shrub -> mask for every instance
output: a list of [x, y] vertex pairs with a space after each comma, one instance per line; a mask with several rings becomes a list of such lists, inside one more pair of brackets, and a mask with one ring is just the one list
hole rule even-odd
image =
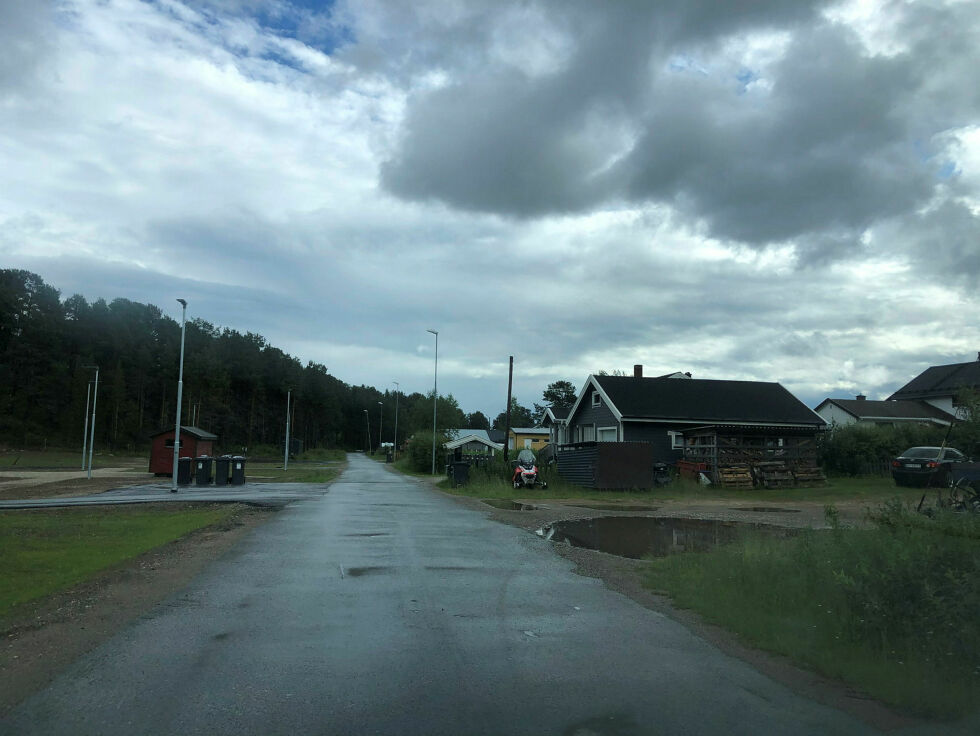
[[940, 445], [946, 434], [946, 429], [924, 425], [874, 426], [853, 424], [845, 426], [835, 426], [820, 436], [818, 448], [819, 462], [827, 473], [841, 475], [860, 475], [865, 465], [889, 460], [910, 447]]
[[[433, 433], [429, 431], [419, 431], [414, 434], [408, 443], [407, 452], [411, 468], [417, 472], [431, 471], [432, 459]], [[447, 436], [441, 432], [436, 435], [436, 469], [437, 473], [442, 469], [444, 453], [443, 446], [448, 440]]]

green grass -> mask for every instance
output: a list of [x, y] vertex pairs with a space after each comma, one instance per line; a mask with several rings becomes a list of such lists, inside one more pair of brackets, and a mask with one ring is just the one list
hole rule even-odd
[[707, 620], [735, 632], [751, 644], [786, 655], [798, 663], [840, 680], [898, 708], [920, 715], [953, 718], [976, 710], [980, 701], [980, 547], [980, 519], [959, 517], [925, 518], [894, 503], [871, 518], [873, 528], [809, 531], [789, 540], [747, 534], [738, 542], [703, 553], [689, 553], [650, 561], [645, 583], [670, 596], [678, 607], [693, 609]]
[[194, 530], [220, 522], [235, 512], [233, 505], [170, 510], [150, 509], [142, 506], [122, 507], [118, 506], [95, 509], [19, 510], [0, 512], [0, 557], [2, 568], [0, 579], [0, 619], [18, 605], [69, 588], [90, 578], [105, 569], [181, 537]]
[[306, 483], [330, 483], [346, 468], [346, 452], [338, 449], [318, 449], [308, 451], [289, 461], [289, 468], [284, 471], [282, 462], [247, 462], [245, 468], [247, 481], [258, 483], [266, 482], [273, 483], [289, 482]]

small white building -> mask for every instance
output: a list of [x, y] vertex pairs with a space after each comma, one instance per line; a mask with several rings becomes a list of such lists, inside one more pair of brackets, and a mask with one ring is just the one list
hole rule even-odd
[[815, 412], [829, 424], [837, 426], [846, 426], [852, 424], [892, 426], [911, 423], [947, 426], [953, 421], [954, 417], [948, 413], [924, 401], [900, 400], [877, 401], [867, 400], [865, 396], [859, 395], [852, 399], [841, 399], [827, 398], [816, 407]]

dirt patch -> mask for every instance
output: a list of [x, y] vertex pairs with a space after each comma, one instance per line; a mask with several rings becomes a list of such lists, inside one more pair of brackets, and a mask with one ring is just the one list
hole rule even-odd
[[[182, 588], [206, 566], [227, 552], [253, 528], [271, 518], [275, 509], [236, 505], [234, 513], [215, 525], [201, 529], [102, 573], [98, 577], [64, 592], [25, 604], [0, 621], [0, 717], [4, 716], [18, 703], [49, 684], [59, 673], [76, 659], [105, 641], [134, 619], [147, 613], [163, 600]], [[179, 508], [200, 508], [199, 504], [160, 504], [167, 512]]]
[[[115, 489], [125, 486], [158, 483], [161, 479], [149, 473], [129, 470], [119, 470], [115, 472], [98, 473], [90, 480], [85, 477], [65, 478], [68, 473], [39, 473], [23, 477], [7, 476], [0, 472], [0, 500], [34, 499], [88, 495]], [[50, 476], [50, 480], [43, 476]]]

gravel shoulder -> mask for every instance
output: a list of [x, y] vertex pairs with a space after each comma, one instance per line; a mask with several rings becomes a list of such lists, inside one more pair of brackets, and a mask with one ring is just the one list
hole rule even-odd
[[[239, 505], [233, 514], [218, 525], [201, 529], [104, 572], [94, 579], [59, 594], [26, 604], [0, 622], [0, 718], [33, 693], [43, 688], [76, 659], [104, 642], [132, 621], [148, 613], [161, 602], [182, 588], [209, 564], [226, 553], [252, 529], [272, 517], [274, 509]], [[174, 510], [174, 504], [165, 504], [168, 510]]]

